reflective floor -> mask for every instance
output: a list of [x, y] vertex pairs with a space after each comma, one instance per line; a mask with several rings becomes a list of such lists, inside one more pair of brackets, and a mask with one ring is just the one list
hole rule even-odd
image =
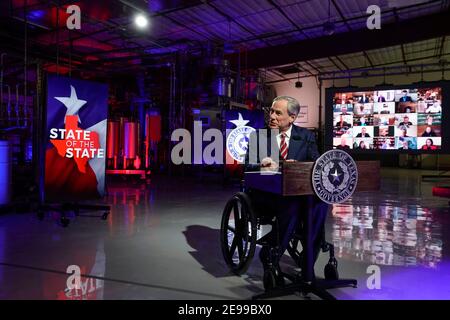
[[[33, 214], [0, 214], [0, 299], [249, 299], [253, 295], [262, 292], [262, 267], [256, 256], [246, 274], [240, 277], [230, 274], [222, 258], [219, 240], [219, 231], [222, 212], [226, 201], [239, 187], [225, 186], [215, 181], [160, 177], [156, 177], [147, 185], [136, 181], [119, 179], [109, 184], [106, 202], [112, 206], [111, 214], [106, 222], [97, 217], [73, 217], [68, 228], [60, 227], [58, 213], [48, 212], [42, 222]], [[450, 299], [450, 213], [447, 199], [433, 197], [430, 190], [437, 182], [421, 182], [421, 174], [435, 174], [438, 172], [382, 169], [382, 186], [380, 192], [355, 194], [348, 202], [333, 207], [327, 220], [327, 240], [334, 243], [341, 278], [357, 278], [358, 288], [333, 289], [329, 291], [340, 299]], [[316, 274], [321, 277], [328, 257], [323, 253], [316, 265]], [[282, 261], [282, 269], [290, 272], [295, 267], [287, 254]], [[82, 274], [78, 289], [74, 288], [77, 279], [66, 274], [75, 270]], [[293, 295], [278, 299], [304, 299], [300, 296]], [[87, 212], [87, 215], [102, 215], [95, 212]]]

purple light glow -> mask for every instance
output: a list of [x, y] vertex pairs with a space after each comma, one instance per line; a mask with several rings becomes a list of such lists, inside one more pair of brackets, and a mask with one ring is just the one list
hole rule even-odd
[[439, 264], [436, 268], [414, 267], [409, 268], [385, 267], [381, 269], [381, 289], [368, 289], [365, 282], [361, 279], [358, 286], [360, 289], [352, 292], [348, 292], [351, 299], [364, 300], [449, 300], [450, 298], [450, 262], [448, 261]]
[[41, 20], [45, 15], [45, 11], [43, 10], [32, 10], [34, 11], [30, 11], [27, 16], [30, 20]]

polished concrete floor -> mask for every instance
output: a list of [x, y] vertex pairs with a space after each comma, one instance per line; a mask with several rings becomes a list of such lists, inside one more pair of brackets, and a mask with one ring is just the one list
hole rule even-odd
[[[49, 212], [41, 222], [34, 214], [0, 214], [0, 299], [249, 299], [253, 295], [262, 292], [262, 266], [256, 257], [245, 275], [238, 277], [229, 272], [222, 258], [219, 240], [219, 231], [222, 211], [227, 200], [238, 188], [205, 179], [156, 177], [147, 185], [137, 181], [117, 179], [109, 184], [106, 202], [113, 207], [107, 222], [95, 217], [75, 217], [67, 228], [60, 227], [58, 214]], [[450, 299], [450, 213], [448, 200], [431, 196], [431, 188], [438, 182], [421, 182], [421, 175], [438, 172], [384, 168], [382, 172], [382, 184], [380, 192], [355, 194], [348, 202], [333, 207], [327, 220], [327, 239], [335, 244], [341, 278], [355, 277], [358, 281], [358, 288], [333, 289], [329, 291], [340, 299]], [[81, 273], [81, 289], [69, 289], [74, 280], [66, 272], [78, 267]], [[329, 258], [322, 253], [316, 266], [316, 275], [322, 276], [323, 267]], [[281, 267], [290, 272], [294, 267], [289, 256], [284, 256]], [[373, 288], [373, 267], [379, 266], [379, 288]], [[303, 299], [303, 296], [292, 295], [281, 299]]]

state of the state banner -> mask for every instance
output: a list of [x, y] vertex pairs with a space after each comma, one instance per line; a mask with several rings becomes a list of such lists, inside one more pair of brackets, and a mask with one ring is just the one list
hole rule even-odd
[[45, 201], [73, 201], [99, 198], [104, 195], [105, 183], [105, 169], [107, 121], [107, 109], [108, 87], [104, 84], [53, 75], [49, 75], [47, 81], [47, 115], [45, 163]]

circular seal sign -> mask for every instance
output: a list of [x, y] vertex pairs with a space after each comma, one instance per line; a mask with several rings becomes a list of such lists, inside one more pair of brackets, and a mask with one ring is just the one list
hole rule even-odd
[[255, 131], [255, 129], [251, 127], [247, 126], [241, 126], [232, 130], [229, 135], [227, 139], [226, 146], [227, 150], [233, 159], [238, 160], [236, 161], [243, 162], [245, 159], [245, 155], [247, 151], [249, 142], [249, 137], [252, 131]]
[[330, 204], [340, 203], [348, 199], [353, 194], [358, 182], [358, 173], [356, 164], [351, 156], [343, 150], [330, 150], [321, 155], [315, 162], [312, 173], [312, 185], [317, 196], [323, 201]]

